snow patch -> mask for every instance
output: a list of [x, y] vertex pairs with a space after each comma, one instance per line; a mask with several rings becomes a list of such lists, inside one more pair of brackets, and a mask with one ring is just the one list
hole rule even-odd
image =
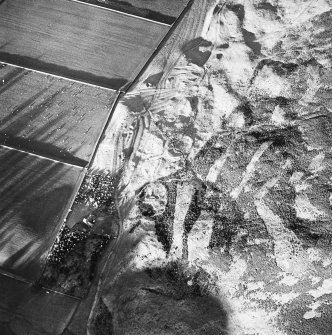
[[320, 317], [323, 315], [319, 312], [317, 312], [317, 309], [321, 306], [321, 302], [314, 302], [308, 306], [311, 310], [305, 313], [303, 316], [304, 319], [310, 319]]
[[297, 194], [295, 200], [295, 205], [294, 205], [296, 212], [297, 217], [303, 219], [307, 220], [314, 221], [318, 219], [323, 219], [327, 218], [325, 213], [319, 210], [313, 205], [311, 203], [307, 195], [305, 194]]
[[196, 222], [194, 226], [188, 236], [188, 258], [189, 262], [204, 261], [209, 257], [209, 245], [211, 237], [213, 224], [214, 224], [213, 219], [203, 219], [199, 218]]
[[191, 201], [191, 197], [194, 190], [193, 185], [188, 183], [186, 183], [177, 185], [177, 198], [174, 217], [173, 230], [173, 242], [170, 251], [170, 258], [180, 259], [182, 255], [184, 230], [184, 221], [190, 205]]
[[292, 286], [296, 285], [299, 281], [299, 278], [296, 277], [285, 273], [283, 273], [284, 277], [283, 278], [280, 282], [280, 284], [282, 284], [288, 286]]
[[328, 294], [332, 294], [332, 278], [328, 278], [330, 279], [325, 279], [320, 287], [316, 289], [312, 290], [309, 291], [309, 294], [313, 296], [316, 299], [324, 295]]
[[263, 200], [257, 200], [255, 203], [258, 213], [263, 220], [269, 233], [274, 238], [274, 253], [278, 267], [287, 272], [297, 276], [302, 276], [310, 266], [305, 252], [302, 247], [302, 245], [295, 233], [284, 226], [280, 217], [274, 214], [270, 208], [265, 204]]

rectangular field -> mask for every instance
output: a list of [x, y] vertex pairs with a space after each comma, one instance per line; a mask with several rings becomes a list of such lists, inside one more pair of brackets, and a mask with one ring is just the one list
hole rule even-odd
[[71, 199], [75, 194], [83, 176], [84, 169], [44, 159], [0, 146], [0, 183], [1, 187], [0, 198], [0, 268], [30, 280], [36, 280], [40, 276], [45, 258], [54, 241], [63, 222], [65, 216], [69, 209]]
[[65, 0], [6, 0], [0, 3], [0, 61], [73, 79], [117, 90], [122, 89], [135, 78], [143, 66], [167, 32], [169, 27], [112, 11], [101, 7], [90, 6], [84, 3]]
[[134, 15], [140, 16], [148, 19], [160, 22], [167, 24], [172, 24], [179, 16], [184, 9], [187, 4], [188, 4], [189, 0], [152, 0], [148, 1], [144, 0], [71, 0], [74, 1], [82, 1], [93, 4], [103, 6], [128, 13]]
[[43, 335], [48, 334], [61, 335], [71, 318], [79, 302], [78, 300], [70, 297], [61, 295], [43, 290], [31, 288], [31, 284], [18, 281], [18, 280], [0, 274], [0, 334], [38, 334]]
[[0, 143], [15, 148], [84, 167], [89, 161], [118, 93], [114, 91], [99, 88], [77, 83], [6, 65], [0, 66]]

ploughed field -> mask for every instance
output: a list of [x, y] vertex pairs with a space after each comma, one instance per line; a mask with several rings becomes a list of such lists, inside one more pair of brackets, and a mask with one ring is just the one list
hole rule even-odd
[[115, 91], [97, 88], [53, 77], [3, 64], [0, 68], [0, 143], [12, 147], [81, 166], [86, 166], [90, 159], [94, 149], [117, 95]]
[[84, 170], [80, 168], [31, 155], [15, 150], [0, 146], [0, 181], [1, 185], [0, 202], [0, 269], [7, 271], [31, 281], [37, 280], [41, 274], [49, 249], [52, 246], [69, 208], [71, 199], [80, 184]]
[[93, 7], [86, 4], [63, 0], [13, 0], [1, 2], [0, 7], [0, 61], [78, 80], [114, 89], [122, 89], [135, 78], [153, 52], [167, 32], [169, 27], [98, 7]]
[[55, 293], [43, 290], [39, 290], [31, 286], [31, 284], [2, 275], [0, 275], [0, 283], [1, 287], [0, 294], [0, 312], [1, 318], [0, 329], [0, 333], [5, 335], [20, 334], [28, 334], [31, 330], [35, 335], [56, 334], [62, 334], [65, 329], [67, 324], [71, 318], [79, 302], [77, 299], [67, 296], [60, 295]]
[[[98, 296], [100, 283], [107, 269], [105, 265], [117, 245], [121, 228], [116, 199], [118, 176], [99, 171], [87, 172], [111, 115], [113, 107], [122, 92], [126, 92], [160, 44], [173, 23], [187, 5], [188, 0], [158, 0], [147, 3], [143, 1], [105, 1], [102, 7], [100, 1], [62, 0], [0, 0], [0, 273], [0, 334], [61, 334], [85, 332], [91, 311]], [[99, 304], [99, 315], [102, 319], [106, 306]]]

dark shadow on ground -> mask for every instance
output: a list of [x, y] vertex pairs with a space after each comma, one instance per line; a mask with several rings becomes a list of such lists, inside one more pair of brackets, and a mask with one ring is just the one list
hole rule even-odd
[[86, 167], [88, 163], [87, 161], [76, 157], [70, 153], [63, 150], [53, 145], [46, 143], [18, 137], [14, 135], [8, 134], [0, 134], [0, 144], [5, 145], [9, 147], [35, 154], [51, 159], [61, 161], [59, 162], [75, 165], [81, 167]]
[[[108, 308], [106, 312], [109, 321], [113, 320], [113, 334], [134, 334], [141, 335], [164, 334], [199, 335], [203, 334], [210, 335], [228, 335], [228, 314], [224, 305], [209, 291], [213, 281], [204, 271], [186, 267], [174, 262], [160, 268], [150, 268], [140, 272], [129, 272], [119, 277], [115, 284], [110, 288], [109, 294], [104, 294], [104, 302]], [[100, 310], [106, 309], [101, 303], [101, 308], [97, 310], [94, 321], [94, 328], [97, 333], [106, 334], [104, 327], [110, 327], [110, 323], [105, 323]]]
[[201, 67], [203, 67], [208, 60], [211, 54], [212, 43], [211, 42], [206, 40], [201, 37], [198, 37], [188, 42], [182, 47], [182, 51], [188, 60], [197, 65]]
[[0, 335], [25, 335], [29, 334], [42, 335], [61, 335], [75, 310], [79, 300], [37, 288], [31, 285], [0, 274], [0, 316]]
[[45, 62], [38, 59], [32, 58], [27, 56], [23, 56], [16, 54], [11, 54], [6, 52], [0, 51], [0, 61], [19, 66], [59, 76], [66, 78], [83, 82], [110, 89], [119, 90], [129, 82], [125, 79], [121, 78], [108, 78], [94, 75], [90, 73], [83, 71], [74, 70], [63, 66]]
[[108, 0], [104, 1], [92, 0], [79, 0], [82, 2], [90, 3], [96, 5], [107, 8], [109, 8], [127, 13], [133, 15], [143, 17], [151, 20], [168, 24], [173, 24], [177, 17], [170, 16], [151, 10], [134, 6], [128, 2], [124, 1], [120, 1]]

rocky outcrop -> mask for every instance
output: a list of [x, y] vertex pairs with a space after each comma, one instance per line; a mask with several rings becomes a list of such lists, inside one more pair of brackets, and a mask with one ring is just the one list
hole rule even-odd
[[[114, 172], [123, 169], [119, 202], [126, 248], [113, 262], [118, 271], [109, 271], [105, 286], [100, 294], [112, 317], [115, 334], [209, 334], [260, 335], [331, 334], [332, 260], [331, 163], [332, 13], [330, 1], [266, 0], [221, 2], [204, 0], [195, 2], [161, 52], [152, 62], [136, 87], [120, 102], [100, 150], [108, 147], [107, 155], [97, 154], [94, 167]], [[170, 267], [176, 268], [176, 274], [169, 275]]]

